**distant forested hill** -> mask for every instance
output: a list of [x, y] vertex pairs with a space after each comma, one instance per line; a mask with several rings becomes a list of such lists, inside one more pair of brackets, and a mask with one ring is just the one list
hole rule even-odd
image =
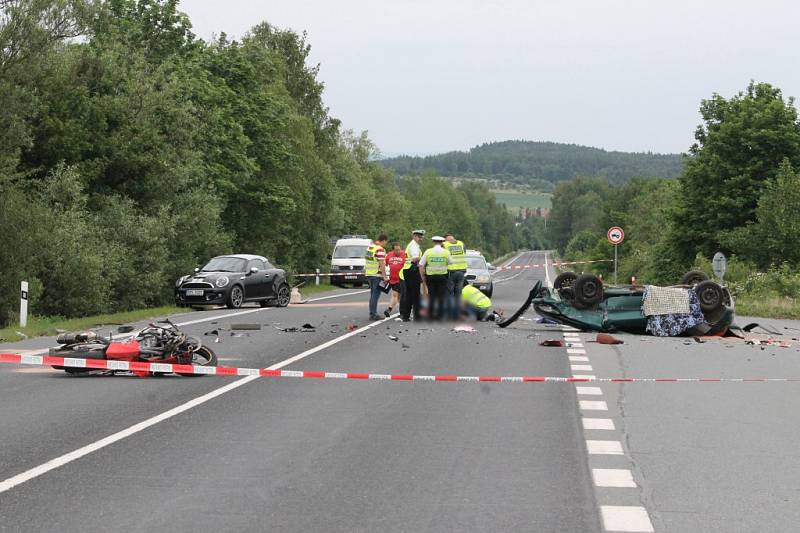
[[623, 183], [634, 177], [677, 177], [682, 171], [683, 164], [682, 157], [676, 154], [633, 153], [612, 151], [570, 144], [524, 141], [502, 141], [476, 146], [467, 152], [455, 151], [437, 155], [421, 157], [403, 156], [385, 159], [381, 163], [401, 174], [406, 174], [432, 170], [443, 176], [485, 177], [520, 184], [537, 185], [540, 179], [551, 183], [571, 179], [577, 176], [603, 176], [612, 184]]

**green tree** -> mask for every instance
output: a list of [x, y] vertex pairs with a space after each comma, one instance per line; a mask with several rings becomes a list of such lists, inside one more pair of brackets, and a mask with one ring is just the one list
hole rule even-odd
[[679, 261], [688, 264], [698, 252], [710, 256], [721, 248], [723, 232], [742, 227], [755, 220], [756, 207], [766, 185], [775, 177], [781, 162], [786, 158], [794, 166], [800, 165], [800, 125], [793, 98], [785, 100], [780, 90], [766, 83], [751, 82], [745, 91], [729, 99], [716, 94], [710, 99], [703, 101], [700, 108], [703, 121], [695, 133], [696, 142], [690, 149], [691, 157], [687, 158], [685, 175], [681, 179], [681, 192], [679, 208], [674, 215], [673, 250]]

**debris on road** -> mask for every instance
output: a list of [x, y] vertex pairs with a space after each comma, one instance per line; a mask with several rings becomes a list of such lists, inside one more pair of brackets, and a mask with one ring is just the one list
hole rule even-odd
[[259, 323], [231, 323], [231, 330], [237, 331], [238, 330], [261, 330], [263, 326]]
[[596, 337], [596, 342], [600, 344], [615, 345], [620, 344], [624, 344], [624, 341], [611, 335], [603, 333], [598, 333]]
[[556, 339], [546, 339], [548, 340], [544, 340], [539, 343], [540, 346], [555, 347], [563, 347], [564, 345], [563, 341]]
[[452, 330], [453, 332], [460, 333], [476, 333], [477, 331], [473, 326], [465, 325], [458, 325], [460, 326], [455, 326]]
[[349, 324], [346, 329], [350, 332], [352, 332], [358, 329], [358, 327], [354, 324]]
[[397, 342], [399, 339], [400, 338], [394, 335], [387, 335], [388, 338], [393, 341]]

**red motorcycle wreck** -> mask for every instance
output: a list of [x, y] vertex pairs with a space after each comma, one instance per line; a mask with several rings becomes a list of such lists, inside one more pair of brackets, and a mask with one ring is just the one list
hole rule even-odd
[[[122, 372], [130, 372], [141, 377], [167, 373], [136, 369], [137, 362], [200, 366], [217, 366], [217, 357], [213, 351], [202, 343], [200, 339], [183, 333], [168, 319], [144, 328], [130, 338], [120, 341], [100, 336], [93, 332], [67, 333], [57, 336], [58, 347], [49, 349], [49, 356], [86, 360], [86, 367], [52, 366], [71, 374], [80, 374], [95, 373], [110, 374]], [[188, 376], [197, 375], [188, 368], [174, 369], [176, 374]], [[117, 369], [105, 362], [122, 361], [129, 363], [126, 368]], [[187, 369], [191, 372], [179, 372]]]

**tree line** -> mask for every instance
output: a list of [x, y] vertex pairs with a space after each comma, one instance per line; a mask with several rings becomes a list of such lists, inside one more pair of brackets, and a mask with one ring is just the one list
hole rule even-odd
[[[679, 179], [636, 179], [615, 187], [602, 178], [581, 178], [558, 184], [553, 197], [553, 207], [548, 236], [551, 243], [571, 259], [613, 258], [613, 249], [604, 235], [609, 226], [620, 225], [626, 230], [626, 239], [620, 247], [620, 273], [623, 279], [635, 274], [641, 282], [676, 284], [683, 273], [694, 266], [710, 269], [709, 259], [718, 251], [726, 253], [735, 282], [767, 280], [766, 273], [775, 273], [770, 291], [779, 296], [800, 297], [800, 181], [800, 123], [793, 98], [784, 98], [781, 90], [767, 83], [751, 82], [746, 89], [729, 98], [716, 94], [700, 103], [701, 121], [685, 162], [685, 170]], [[608, 274], [613, 267], [609, 264], [595, 269]]]
[[676, 154], [630, 153], [606, 150], [571, 144], [510, 140], [483, 144], [466, 151], [455, 151], [442, 154], [421, 157], [403, 156], [386, 159], [381, 163], [401, 174], [432, 170], [443, 176], [499, 179], [511, 183], [530, 186], [545, 191], [550, 189], [549, 184], [568, 180], [581, 176], [591, 176], [602, 177], [612, 184], [623, 183], [635, 177], [678, 177], [684, 168], [681, 156]]
[[78, 316], [164, 304], [172, 300], [175, 279], [214, 255], [236, 251], [263, 254], [292, 273], [324, 265], [331, 237], [346, 233], [387, 234], [404, 241], [413, 227], [422, 226], [431, 231], [452, 231], [470, 245], [496, 256], [521, 246], [531, 234], [515, 230], [514, 221], [484, 185], [472, 183], [458, 186], [429, 174], [398, 179], [391, 170], [375, 162], [377, 151], [367, 135], [345, 131], [324, 104], [318, 65], [308, 64], [310, 46], [305, 35], [261, 22], [237, 41], [222, 34], [210, 41], [197, 38], [176, 0], [3, 0], [0, 4], [0, 273], [0, 325], [11, 321], [17, 304], [20, 279], [30, 280], [33, 312], [40, 315]]

